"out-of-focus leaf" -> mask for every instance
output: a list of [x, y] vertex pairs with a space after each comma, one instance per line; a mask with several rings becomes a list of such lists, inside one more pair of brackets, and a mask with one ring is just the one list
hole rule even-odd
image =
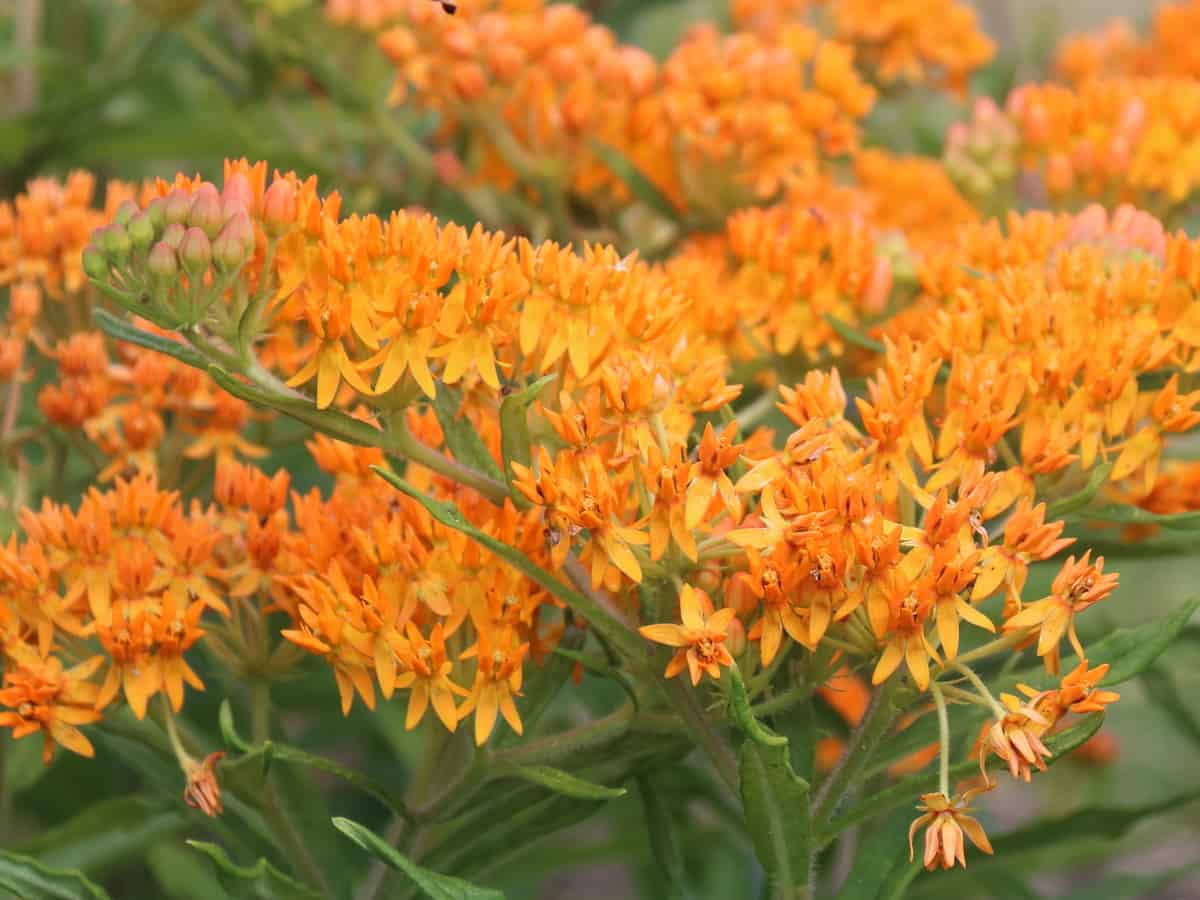
[[179, 900], [235, 900], [223, 887], [211, 866], [184, 846], [173, 842], [163, 842], [151, 848], [145, 857], [146, 864], [160, 887], [163, 896]]
[[78, 870], [91, 874], [103, 872], [141, 855], [151, 845], [182, 830], [188, 821], [182, 809], [168, 807], [142, 796], [125, 796], [105, 800], [79, 813], [61, 826], [45, 831], [32, 841], [21, 847], [21, 852], [34, 857], [53, 868]]
[[98, 885], [92, 882], [79, 871], [52, 868], [36, 859], [0, 849], [0, 888], [21, 900], [109, 900], [109, 895]]
[[829, 314], [825, 314], [825, 319], [835, 332], [849, 343], [855, 346], [877, 353], [884, 353], [885, 347], [883, 343], [869, 336], [848, 323]]
[[461, 395], [458, 391], [445, 385], [440, 385], [433, 403], [433, 407], [447, 445], [455, 459], [460, 463], [497, 480], [501, 478], [500, 470], [472, 422], [465, 416], [460, 415]]
[[1091, 472], [1086, 486], [1071, 496], [1059, 499], [1047, 505], [1046, 517], [1047, 521], [1061, 518], [1086, 507], [1096, 495], [1099, 489], [1107, 479], [1112, 467], [1111, 462], [1095, 466]]
[[1196, 865], [1191, 865], [1165, 872], [1139, 873], [1107, 873], [1088, 886], [1072, 892], [1060, 898], [1060, 900], [1143, 900], [1147, 898], [1160, 896], [1162, 889], [1182, 878], [1194, 875], [1200, 867]]
[[506, 765], [499, 770], [503, 775], [518, 778], [547, 788], [556, 793], [572, 798], [605, 800], [618, 798], [626, 795], [627, 789], [620, 787], [611, 787], [592, 783], [563, 771], [547, 765]]
[[1200, 528], [1200, 512], [1190, 512], [1171, 514], [1158, 514], [1135, 506], [1124, 504], [1111, 504], [1099, 508], [1079, 510], [1074, 516], [1081, 520], [1137, 524], [1155, 524], [1167, 529], [1192, 531]]
[[764, 744], [749, 738], [742, 743], [739, 754], [740, 787], [748, 827], [757, 856], [767, 875], [770, 899], [775, 900], [802, 900], [809, 897], [811, 831], [810, 786], [792, 770], [786, 738], [779, 744]]
[[222, 734], [227, 744], [241, 751], [248, 757], [262, 757], [264, 769], [269, 769], [271, 761], [276, 760], [292, 763], [325, 772], [341, 779], [376, 799], [393, 811], [407, 818], [411, 818], [411, 814], [401, 800], [373, 779], [359, 772], [327, 758], [315, 755], [294, 747], [269, 740], [260, 745], [252, 745], [237, 732], [229, 700], [221, 703], [219, 722]]
[[907, 834], [909, 825], [915, 814], [907, 810], [898, 810], [875, 825], [874, 829], [858, 848], [854, 856], [854, 861], [846, 880], [836, 896], [836, 900], [877, 900], [889, 880], [900, 870], [909, 868]]
[[599, 140], [592, 140], [592, 149], [601, 160], [626, 186], [638, 201], [664, 218], [672, 221], [679, 218], [679, 212], [667, 197], [634, 164], [628, 157], [619, 150]]
[[33, 739], [14, 740], [7, 731], [0, 738], [2, 744], [3, 760], [2, 776], [9, 791], [14, 795], [30, 788], [37, 783], [50, 768], [41, 761], [41, 742]]
[[503, 900], [504, 894], [494, 889], [480, 887], [462, 879], [437, 873], [416, 864], [391, 846], [369, 829], [351, 820], [341, 817], [332, 819], [334, 826], [362, 848], [388, 865], [405, 873], [432, 900]]
[[686, 868], [677, 830], [671, 815], [671, 809], [652, 778], [644, 775], [637, 778], [638, 789], [641, 796], [645, 823], [650, 840], [650, 845], [661, 876], [671, 899], [688, 897], [686, 885]]
[[1200, 747], [1200, 720], [1192, 704], [1187, 702], [1167, 667], [1160, 662], [1146, 669], [1140, 677], [1147, 696], [1151, 702], [1161, 707], [1167, 714], [1173, 725], [1189, 737]]
[[528, 467], [532, 460], [531, 440], [527, 417], [528, 409], [541, 392], [557, 375], [550, 374], [505, 397], [501, 404], [500, 413], [503, 478], [515, 500], [523, 504], [528, 502], [513, 489], [514, 476], [511, 463], [516, 462]]
[[251, 866], [241, 866], [234, 862], [220, 846], [207, 842], [188, 840], [188, 845], [209, 857], [215, 864], [222, 882], [235, 897], [242, 898], [250, 897], [262, 900], [323, 900], [319, 892], [281, 872], [265, 859], [261, 858]]

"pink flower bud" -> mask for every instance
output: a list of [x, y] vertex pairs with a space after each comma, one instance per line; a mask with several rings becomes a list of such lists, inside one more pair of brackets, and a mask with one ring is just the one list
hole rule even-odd
[[221, 200], [215, 188], [211, 185], [205, 184], [196, 192], [188, 215], [187, 224], [192, 227], [199, 228], [212, 240], [219, 233], [224, 222], [221, 207]]
[[185, 223], [192, 204], [192, 199], [188, 194], [176, 188], [165, 197], [164, 220], [168, 225]]
[[158, 241], [151, 250], [147, 260], [147, 270], [153, 278], [167, 280], [175, 277], [178, 272], [178, 264], [175, 251], [166, 241]]
[[264, 196], [263, 213], [264, 224], [268, 233], [277, 236], [285, 232], [294, 222], [298, 213], [298, 204], [295, 189], [291, 183], [280, 178], [269, 187]]
[[212, 248], [210, 240], [203, 230], [197, 227], [192, 227], [187, 229], [179, 248], [179, 257], [185, 271], [190, 275], [196, 275], [202, 273], [208, 266], [212, 259]]

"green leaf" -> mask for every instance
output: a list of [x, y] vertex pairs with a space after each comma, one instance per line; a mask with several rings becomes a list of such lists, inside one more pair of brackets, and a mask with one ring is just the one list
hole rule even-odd
[[852, 325], [830, 314], [825, 314], [824, 318], [836, 333], [852, 345], [878, 353], [883, 353], [886, 347], [882, 342], [875, 339], [857, 329]]
[[874, 829], [858, 848], [854, 856], [854, 861], [846, 880], [836, 896], [836, 900], [876, 900], [890, 879], [895, 878], [899, 871], [909, 867], [907, 836], [908, 827], [914, 815], [906, 810], [898, 810], [875, 825]]
[[602, 141], [595, 139], [591, 143], [592, 149], [605, 165], [623, 182], [638, 201], [664, 218], [676, 222], [680, 217], [680, 212], [675, 206], [631, 160], [621, 151]]
[[464, 533], [509, 563], [567, 604], [578, 615], [586, 619], [590, 627], [633, 660], [645, 658], [645, 647], [639, 637], [623, 622], [597, 602], [565, 584], [552, 574], [540, 568], [519, 551], [469, 524], [454, 505], [431, 498], [389, 469], [373, 465], [373, 470], [397, 489], [421, 503], [438, 522]]
[[209, 363], [201, 354], [188, 344], [142, 330], [123, 318], [100, 308], [94, 308], [93, 318], [101, 330], [116, 340], [123, 341], [170, 356], [190, 366], [203, 370], [207, 369]]
[[235, 863], [219, 845], [190, 839], [187, 844], [211, 858], [222, 878], [223, 883], [238, 898], [253, 897], [262, 900], [322, 900], [322, 895], [312, 888], [297, 881], [281, 872], [265, 859], [261, 858], [251, 866], [241, 866]]
[[227, 392], [254, 405], [283, 413], [318, 431], [345, 442], [361, 446], [384, 446], [387, 437], [380, 431], [364, 421], [356, 419], [332, 408], [320, 410], [309, 399], [288, 397], [239, 380], [222, 368], [206, 363], [202, 367]]
[[1106, 873], [1102, 880], [1070, 893], [1059, 900], [1144, 900], [1144, 898], [1166, 896], [1162, 889], [1182, 878], [1196, 873], [1200, 866], [1190, 865], [1165, 872], [1137, 873]]
[[1155, 524], [1167, 529], [1188, 531], [1200, 529], [1200, 511], [1171, 514], [1158, 514], [1129, 504], [1110, 504], [1097, 509], [1084, 509], [1075, 516], [1080, 519], [1115, 523], [1146, 524]]
[[745, 735], [756, 743], [766, 747], [782, 747], [788, 744], [787, 738], [772, 731], [758, 721], [753, 714], [745, 685], [738, 670], [735, 665], [727, 672], [731, 687], [730, 694], [730, 704], [735, 720]]
[[60, 826], [44, 831], [33, 840], [20, 848], [21, 852], [34, 856], [48, 866], [96, 874], [116, 867], [143, 854], [147, 847], [182, 830], [187, 823], [188, 817], [181, 809], [168, 807], [137, 795], [106, 799], [82, 811]]
[[417, 865], [396, 850], [370, 830], [349, 819], [338, 817], [332, 820], [335, 827], [361, 847], [390, 866], [403, 872], [432, 900], [503, 900], [504, 895], [497, 890], [479, 887], [461, 879], [436, 873]]
[[461, 394], [456, 390], [445, 385], [440, 385], [432, 404], [447, 445], [456, 461], [497, 480], [502, 477], [499, 468], [470, 419], [459, 414], [461, 405]]
[[1095, 467], [1091, 472], [1086, 486], [1075, 494], [1055, 501], [1047, 505], [1046, 517], [1047, 521], [1058, 519], [1082, 509], [1088, 505], [1108, 478], [1112, 468], [1112, 463], [1106, 463]]
[[0, 850], [0, 888], [21, 900], [109, 900], [109, 895], [99, 886], [89, 880], [80, 871], [52, 868], [33, 858], [4, 850]]
[[504, 398], [500, 408], [501, 439], [504, 479], [513, 498], [524, 505], [528, 502], [513, 488], [514, 476], [511, 465], [514, 461], [528, 467], [532, 462], [531, 440], [527, 415], [528, 409], [546, 385], [558, 376], [551, 374], [543, 377]]
[[[849, 827], [882, 815], [903, 804], [914, 804], [919, 796], [931, 790], [936, 782], [936, 774], [931, 772], [920, 772], [903, 779], [863, 800], [832, 821], [825, 833], [818, 836], [822, 847], [839, 833]], [[1102, 726], [1104, 715], [1096, 712], [1083, 718], [1073, 726], [1045, 738], [1045, 743], [1052, 753], [1047, 765], [1054, 764], [1093, 736]], [[978, 773], [979, 761], [973, 757], [950, 765], [951, 780]], [[988, 766], [999, 766], [1000, 760], [994, 756], [988, 759]]]
[[545, 787], [558, 794], [579, 799], [615, 799], [627, 795], [627, 789], [594, 784], [551, 766], [540, 765], [505, 765], [499, 768], [498, 775], [518, 778]]
[[791, 765], [786, 739], [780, 744], [764, 744], [748, 738], [742, 743], [739, 754], [740, 789], [748, 828], [757, 856], [767, 875], [770, 899], [775, 900], [802, 900], [809, 896], [811, 828], [810, 791], [808, 783], [796, 775]]
[[1189, 703], [1180, 690], [1168, 668], [1160, 663], [1147, 668], [1141, 675], [1146, 695], [1151, 702], [1161, 707], [1168, 716], [1173, 725], [1200, 747], [1200, 719], [1197, 715], [1193, 704]]
[[234, 900], [223, 887], [217, 875], [206, 861], [184, 845], [169, 841], [151, 847], [145, 857], [145, 863], [157, 882], [163, 897], [169, 897], [175, 900]]
[[637, 778], [638, 789], [641, 796], [644, 816], [651, 847], [660, 874], [667, 888], [667, 895], [672, 898], [685, 898], [689, 895], [686, 886], [686, 868], [677, 830], [671, 815], [671, 810], [651, 777], [642, 775]]
[[389, 808], [403, 817], [411, 820], [412, 814], [400, 799], [370, 777], [325, 757], [318, 756], [288, 745], [270, 741], [256, 746], [245, 740], [236, 730], [230, 703], [227, 699], [222, 702], [219, 714], [219, 723], [222, 734], [227, 744], [243, 752], [246, 759], [262, 755], [264, 775], [274, 759], [322, 771], [335, 776], [373, 797]]

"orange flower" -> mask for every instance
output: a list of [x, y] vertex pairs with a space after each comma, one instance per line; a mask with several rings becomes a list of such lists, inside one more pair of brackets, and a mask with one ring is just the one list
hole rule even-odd
[[[412, 622], [405, 625], [407, 639], [396, 648], [400, 662], [406, 669], [396, 678], [396, 686], [411, 689], [405, 726], [410, 730], [421, 722], [430, 703], [437, 716], [449, 731], [455, 732], [460, 715], [454, 700], [454, 695], [469, 696], [469, 692], [451, 680], [450, 675], [454, 665], [447, 659], [442, 623], [435, 625], [427, 640]], [[513, 727], [519, 731], [519, 725]]]
[[103, 658], [97, 655], [65, 671], [58, 657], [43, 659], [22, 654], [14, 660], [15, 664], [6, 670], [0, 696], [0, 703], [12, 710], [0, 712], [0, 727], [11, 728], [14, 740], [41, 731], [43, 738], [43, 763], [50, 763], [56, 744], [88, 758], [94, 755], [93, 746], [76, 726], [98, 722], [102, 716], [96, 708], [97, 688], [88, 680], [102, 664]]
[[1053, 723], [1036, 710], [1034, 702], [1023, 706], [1016, 697], [1004, 693], [1000, 698], [1008, 710], [1007, 715], [994, 721], [990, 726], [986, 726], [980, 741], [979, 754], [981, 772], [986, 776], [985, 760], [989, 752], [993, 752], [1007, 764], [1013, 778], [1022, 778], [1028, 783], [1031, 778], [1031, 766], [1043, 771], [1046, 767], [1044, 760], [1053, 755], [1040, 739]]
[[732, 483], [725, 471], [736, 463], [741, 455], [742, 445], [733, 443], [739, 432], [736, 422], [730, 422], [718, 437], [711, 424], [706, 424], [697, 452], [697, 462], [693, 464], [691, 481], [688, 486], [685, 513], [685, 526], [689, 529], [695, 529], [704, 519], [713, 498], [719, 496], [730, 514], [735, 519], [740, 518], [741, 507]]
[[1118, 585], [1119, 573], [1103, 574], [1104, 559], [1100, 556], [1092, 563], [1089, 550], [1078, 560], [1073, 556], [1068, 559], [1052, 583], [1050, 596], [1026, 605], [1023, 610], [1007, 620], [1003, 626], [1006, 631], [1029, 629], [1038, 635], [1037, 654], [1043, 657], [1048, 671], [1057, 673], [1059, 664], [1059, 644], [1065, 635], [1081, 661], [1086, 657], [1075, 630], [1075, 615], [1108, 596]]
[[477, 669], [474, 683], [458, 713], [459, 721], [474, 711], [475, 715], [474, 737], [477, 745], [485, 743], [492, 732], [499, 712], [517, 735], [523, 732], [523, 725], [513, 698], [520, 694], [523, 675], [522, 664], [529, 650], [529, 643], [519, 643], [519, 637], [512, 631], [490, 634], [485, 631], [480, 633], [477, 643], [466, 651], [461, 658], [477, 658]]
[[684, 584], [679, 595], [681, 625], [655, 624], [641, 627], [639, 631], [647, 639], [673, 647], [679, 648], [666, 668], [664, 677], [674, 677], [686, 668], [689, 672], [693, 685], [698, 685], [703, 673], [719, 681], [721, 666], [733, 666], [733, 659], [725, 645], [730, 625], [736, 614], [733, 608], [727, 607], [714, 612], [713, 603], [706, 592]]
[[986, 787], [967, 791], [954, 799], [941, 792], [921, 795], [922, 803], [916, 808], [923, 813], [912, 824], [909, 831], [910, 861], [914, 856], [913, 839], [919, 827], [926, 826], [923, 862], [926, 869], [932, 870], [938, 867], [949, 869], [957, 863], [966, 868], [964, 834], [979, 850], [990, 855], [993, 851], [990, 842], [978, 821], [967, 814], [972, 811], [968, 804], [973, 796], [992, 787], [990, 783]]

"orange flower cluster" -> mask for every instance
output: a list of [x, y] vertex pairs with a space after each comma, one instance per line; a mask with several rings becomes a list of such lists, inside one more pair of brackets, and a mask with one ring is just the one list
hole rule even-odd
[[152, 697], [162, 692], [176, 712], [183, 703], [185, 685], [203, 690], [203, 684], [183, 656], [206, 633], [200, 624], [207, 611], [229, 615], [221, 587], [221, 533], [213, 517], [195, 508], [186, 513], [176, 493], [159, 490], [152, 476], [117, 481], [110, 491], [89, 490], [76, 511], [46, 501], [40, 509], [21, 511], [22, 541], [13, 536], [0, 550], [0, 634], [3, 638], [4, 685], [0, 701], [9, 710], [0, 714], [0, 723], [13, 729], [15, 738], [41, 732], [47, 762], [57, 744], [91, 757], [94, 748], [76, 726], [98, 722], [104, 711], [120, 694], [140, 719]]
[[1194, 78], [1200, 75], [1200, 54], [1194, 37], [1200, 27], [1200, 4], [1192, 0], [1183, 2], [1155, 5], [1150, 34], [1140, 39], [1134, 27], [1126, 19], [1113, 19], [1096, 32], [1067, 36], [1060, 44], [1055, 57], [1055, 69], [1065, 79], [1077, 85], [1097, 77], [1142, 76]]
[[[519, 179], [540, 192], [552, 183], [604, 208], [628, 201], [628, 188], [605, 160], [603, 144], [622, 153], [680, 207], [706, 203], [730, 209], [747, 189], [765, 197], [796, 178], [811, 174], [823, 155], [841, 155], [857, 146], [857, 121], [869, 110], [874, 95], [854, 71], [850, 50], [801, 25], [789, 25], [770, 33], [747, 32], [724, 36], [709, 27], [693, 30], [660, 68], [644, 50], [618, 43], [612, 33], [574, 6], [496, 0], [471, 6], [451, 20], [422, 0], [412, 0], [407, 23], [381, 35], [380, 45], [399, 70], [393, 97], [400, 102], [415, 88], [413, 101], [443, 114], [443, 136], [462, 135], [471, 141], [465, 156], [482, 178], [506, 188]], [[718, 184], [717, 199], [733, 190], [732, 202], [717, 203], [712, 193]]]
[[732, 21], [739, 27], [769, 30], [826, 6], [836, 40], [853, 46], [864, 67], [882, 83], [942, 83], [961, 92], [969, 75], [990, 61], [995, 51], [994, 43], [980, 30], [974, 8], [957, 0], [844, 0], [833, 3], [822, 0], [731, 0]]
[[1200, 88], [1192, 78], [1155, 78], [1092, 79], [1075, 88], [1051, 84], [1023, 84], [1009, 98], [1006, 110], [1016, 124], [1021, 138], [1020, 158], [1023, 167], [1039, 170], [1049, 193], [1055, 197], [1096, 197], [1112, 203], [1128, 200], [1168, 209], [1184, 202], [1200, 183], [1200, 125], [1193, 111], [1200, 100]]

